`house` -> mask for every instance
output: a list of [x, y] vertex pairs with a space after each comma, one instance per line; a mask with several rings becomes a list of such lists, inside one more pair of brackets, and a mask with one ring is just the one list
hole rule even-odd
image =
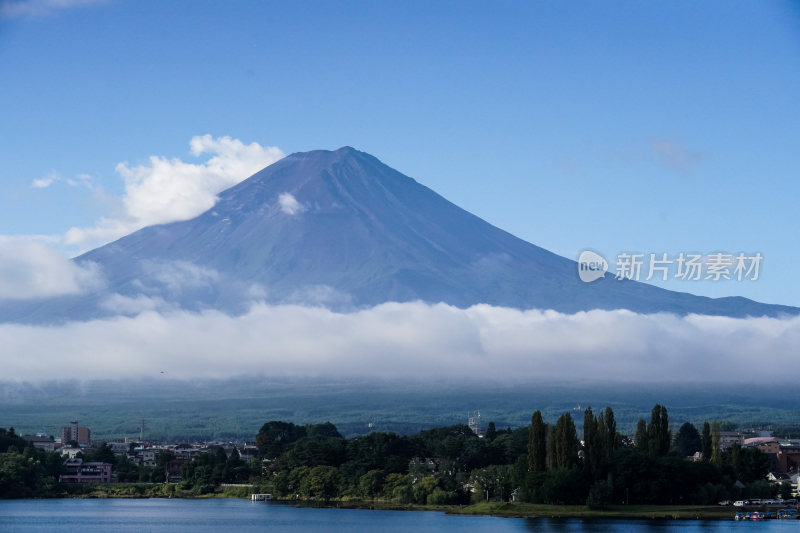
[[74, 459], [67, 459], [64, 464], [65, 466], [65, 473], [59, 476], [59, 483], [110, 483], [112, 479], [112, 466], [110, 463], [94, 462], [85, 462], [79, 458]]
[[246, 462], [249, 462], [257, 458], [259, 451], [257, 446], [249, 445], [245, 445], [238, 448], [239, 454], [241, 459]]
[[111, 448], [115, 455], [125, 455], [129, 452], [130, 448], [130, 443], [123, 440], [115, 440], [106, 443]]
[[756, 447], [763, 453], [770, 457], [771, 464], [770, 468], [776, 472], [785, 473], [792, 473], [800, 471], [800, 445], [791, 441], [782, 441], [775, 437], [758, 437], [745, 440], [745, 446], [752, 446]]
[[781, 442], [775, 458], [780, 472], [796, 472], [800, 471], [800, 446], [789, 442]]
[[44, 450], [49, 451], [54, 451], [56, 444], [54, 440], [49, 437], [41, 435], [23, 435], [22, 438], [29, 442], [35, 448]]
[[78, 454], [83, 453], [84, 450], [79, 447], [63, 447], [59, 450], [62, 457], [66, 457], [70, 460], [75, 459]]
[[739, 432], [735, 432], [721, 431], [720, 434], [720, 448], [723, 450], [727, 450], [731, 446], [736, 443], [743, 445], [745, 440], [743, 434]]
[[172, 482], [176, 483], [182, 481], [182, 466], [186, 461], [183, 459], [174, 459], [167, 462], [166, 466], [165, 477], [167, 482]]
[[157, 455], [158, 451], [152, 448], [140, 448], [133, 449], [133, 452], [128, 454], [128, 459], [133, 463], [139, 466], [157, 466]]
[[753, 438], [749, 438], [744, 440], [743, 446], [748, 447], [753, 446], [758, 447], [763, 453], [778, 453], [780, 445], [777, 437], [755, 437]]
[[172, 450], [176, 458], [180, 458], [185, 460], [189, 460], [203, 452], [208, 451], [203, 447], [197, 446], [186, 443], [182, 443], [175, 446], [173, 450]]

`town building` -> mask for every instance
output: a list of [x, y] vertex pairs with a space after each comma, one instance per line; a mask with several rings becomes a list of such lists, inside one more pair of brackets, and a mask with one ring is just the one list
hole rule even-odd
[[125, 455], [129, 452], [131, 447], [130, 443], [125, 440], [115, 440], [107, 443], [115, 455]]
[[61, 444], [66, 445], [69, 441], [74, 441], [81, 445], [87, 446], [91, 444], [91, 432], [89, 428], [84, 426], [78, 426], [78, 421], [71, 421], [69, 426], [63, 427], [61, 429]]
[[793, 440], [782, 440], [776, 437], [757, 437], [746, 439], [744, 445], [748, 447], [752, 446], [757, 448], [763, 453], [769, 456], [771, 461], [770, 468], [775, 472], [789, 474], [800, 472], [800, 442]]
[[85, 462], [79, 458], [69, 459], [64, 463], [65, 471], [59, 478], [59, 483], [111, 483], [112, 479], [112, 466], [110, 463], [94, 462]]
[[49, 451], [54, 451], [56, 446], [55, 441], [51, 438], [47, 436], [41, 435], [23, 435], [22, 438], [29, 442], [35, 448], [44, 450]]
[[62, 457], [66, 457], [70, 460], [76, 458], [78, 454], [83, 454], [84, 450], [78, 447], [62, 447], [58, 450]]
[[735, 444], [743, 445], [745, 440], [744, 435], [740, 432], [728, 432], [724, 431], [720, 433], [720, 447], [722, 450], [726, 450]]

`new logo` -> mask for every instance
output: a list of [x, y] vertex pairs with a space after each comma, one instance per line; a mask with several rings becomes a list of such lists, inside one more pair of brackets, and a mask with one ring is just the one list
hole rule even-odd
[[608, 263], [602, 256], [590, 250], [583, 250], [578, 259], [578, 271], [581, 281], [588, 283], [604, 277], [608, 269]]

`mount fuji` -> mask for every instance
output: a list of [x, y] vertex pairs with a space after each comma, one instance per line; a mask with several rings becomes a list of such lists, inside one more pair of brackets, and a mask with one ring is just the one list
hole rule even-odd
[[676, 292], [629, 280], [619, 281], [611, 275], [588, 284], [579, 280], [577, 263], [520, 239], [463, 210], [426, 187], [363, 152], [347, 147], [333, 151], [319, 150], [289, 155], [220, 194], [214, 207], [193, 219], [148, 227], [73, 259], [79, 263], [96, 262], [105, 276], [105, 288], [91, 293], [0, 306], [0, 321], [44, 323], [138, 312], [145, 307], [193, 310], [216, 309], [233, 314], [243, 312], [255, 300], [284, 304], [322, 305], [341, 310], [353, 310], [391, 301], [442, 302], [462, 308], [477, 304], [554, 310], [567, 313], [597, 309], [627, 309], [635, 312], [719, 315], [732, 317], [794, 315], [800, 313], [798, 308], [759, 303], [742, 297], [711, 298]]

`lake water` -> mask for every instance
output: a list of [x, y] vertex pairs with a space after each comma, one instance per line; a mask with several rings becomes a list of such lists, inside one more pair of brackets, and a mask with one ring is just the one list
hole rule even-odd
[[434, 512], [388, 511], [296, 508], [290, 505], [230, 499], [185, 500], [143, 499], [138, 500], [118, 499], [59, 499], [41, 500], [0, 501], [0, 533], [55, 533], [59, 532], [104, 533], [109, 531], [138, 533], [155, 532], [193, 533], [228, 532], [336, 532], [353, 531], [376, 532], [405, 532], [410, 530], [436, 532], [467, 530], [471, 532], [563, 532], [702, 533], [738, 531], [800, 532], [800, 521], [735, 522], [665, 521], [518, 519], [477, 516], [457, 516]]

